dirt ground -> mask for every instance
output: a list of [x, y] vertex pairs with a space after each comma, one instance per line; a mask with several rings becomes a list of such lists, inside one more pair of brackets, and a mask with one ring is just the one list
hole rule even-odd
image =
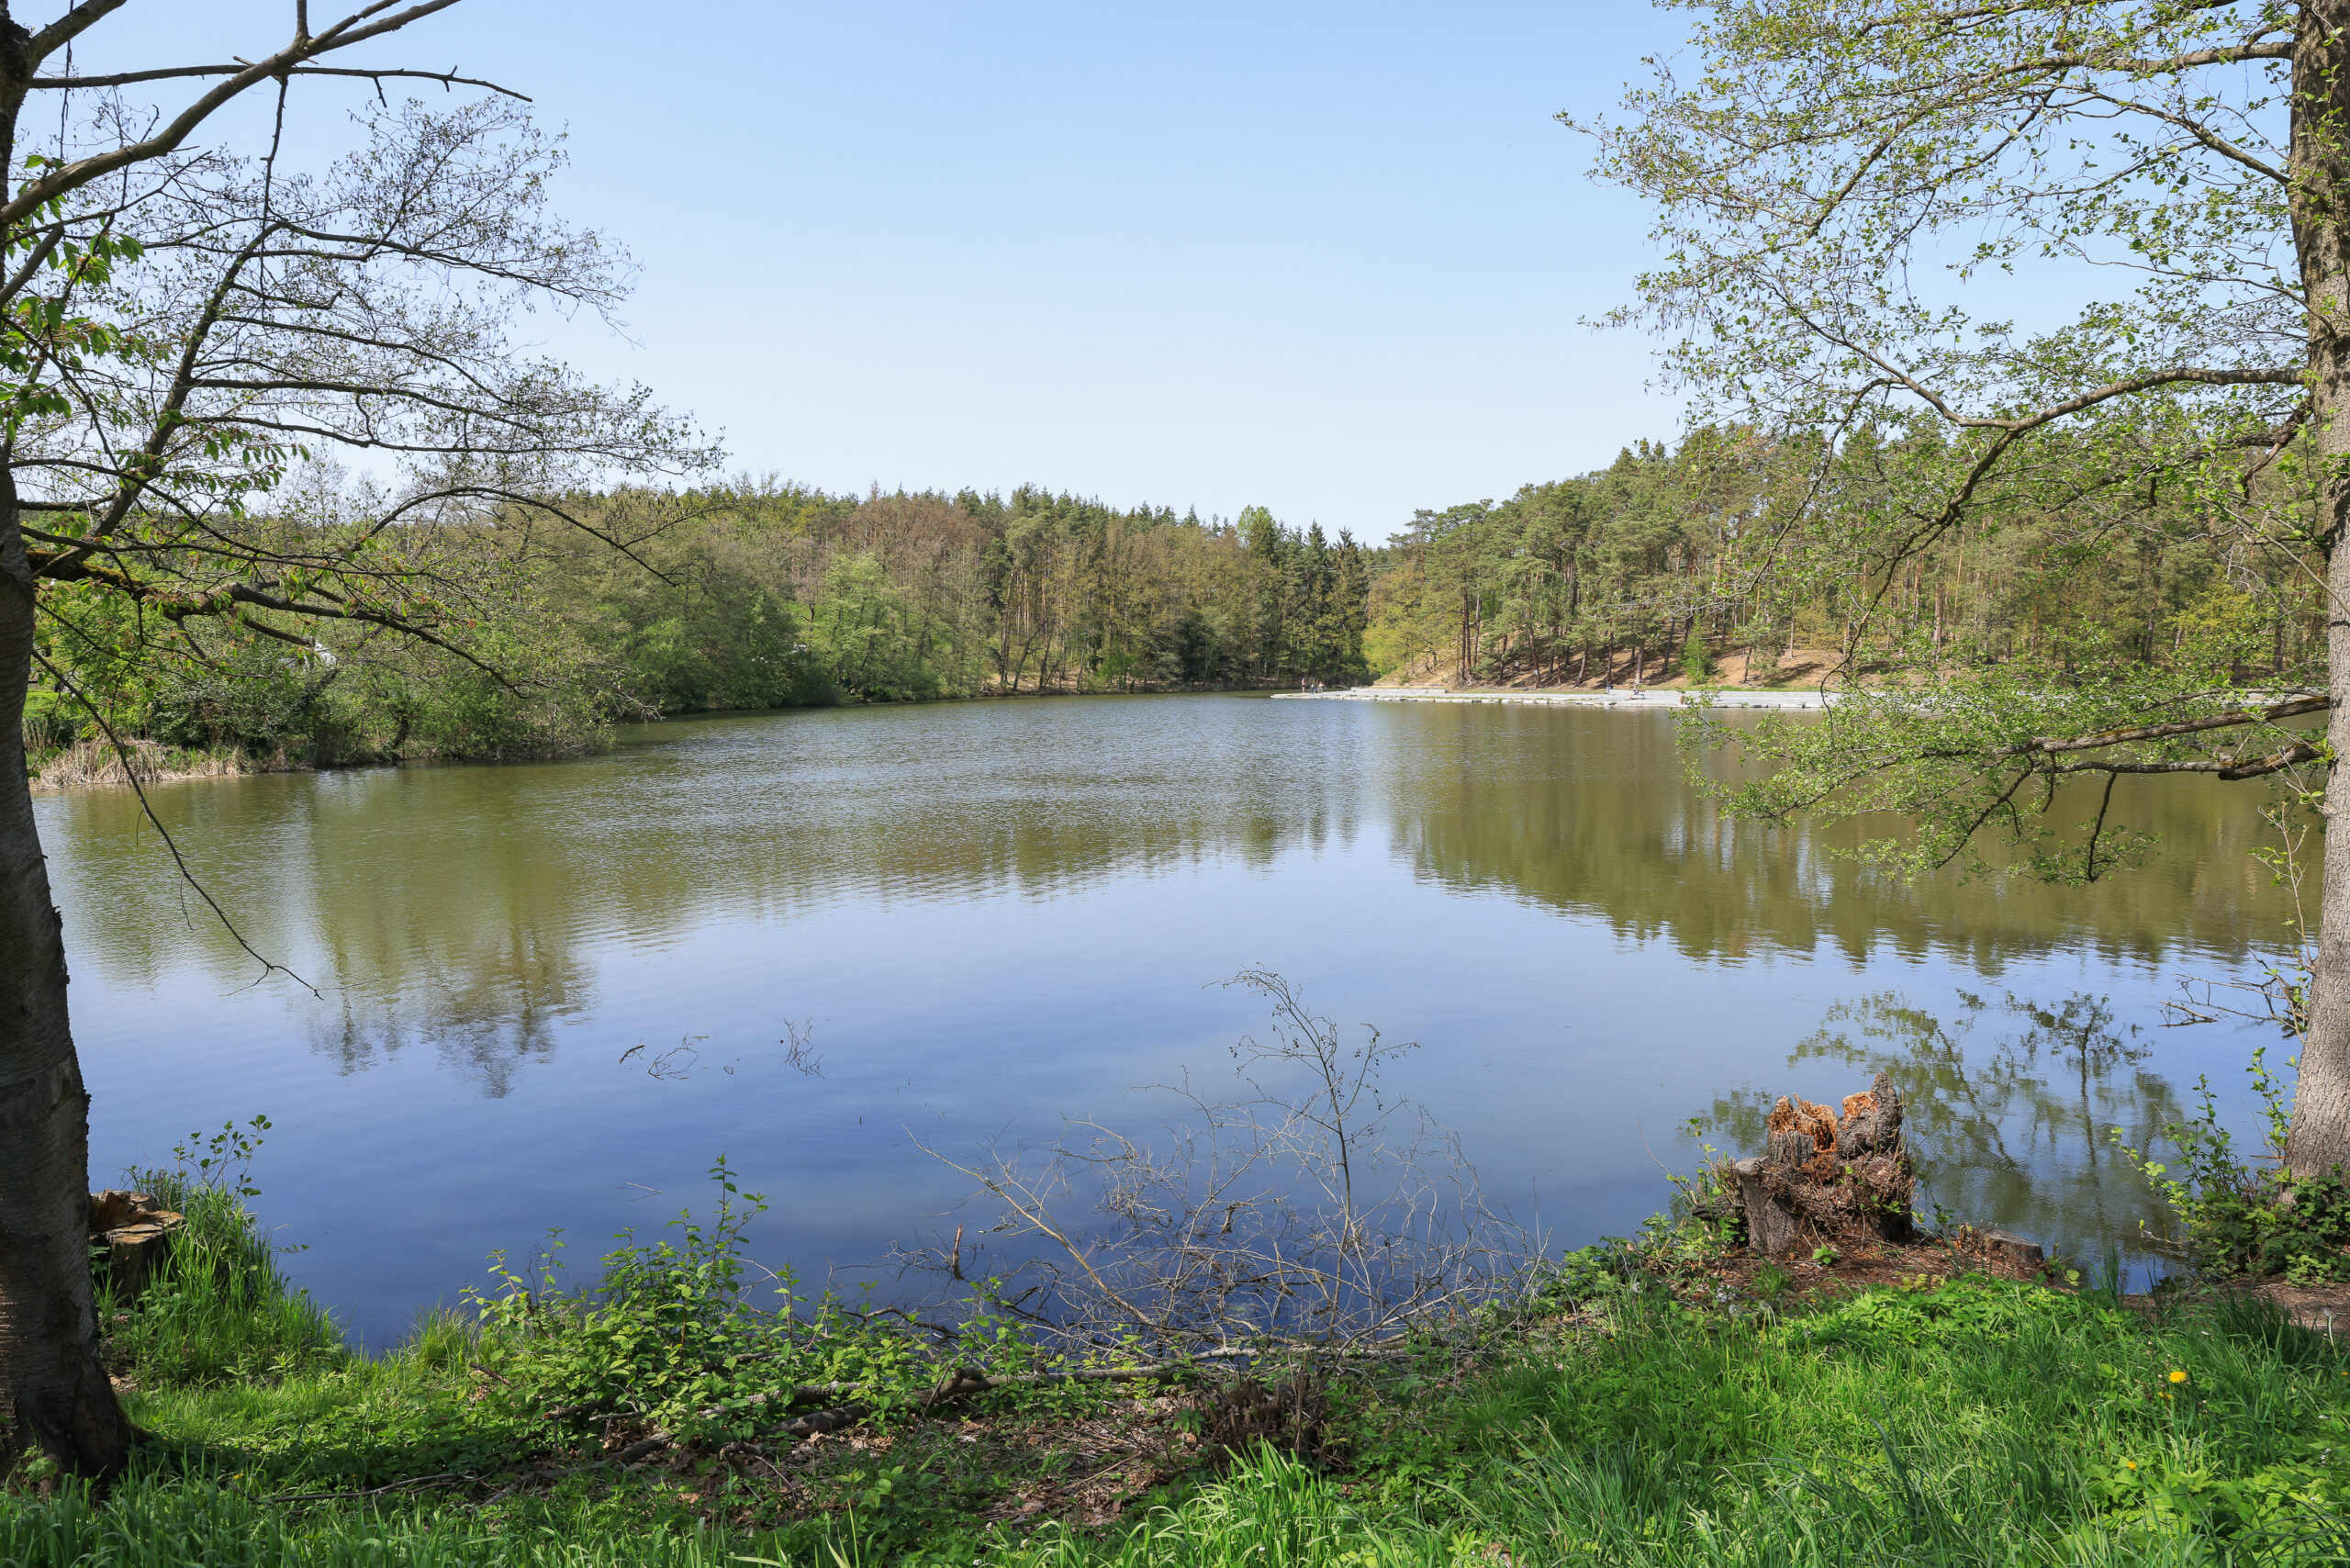
[[[1885, 1243], [1841, 1243], [1841, 1254], [1833, 1265], [1821, 1265], [1805, 1258], [1768, 1260], [1741, 1251], [1704, 1265], [1699, 1273], [1741, 1294], [1755, 1294], [1755, 1276], [1768, 1261], [1791, 1277], [1786, 1294], [1802, 1299], [1853, 1293], [1870, 1286], [1944, 1280], [1964, 1272], [1987, 1273], [2009, 1279], [2040, 1279], [2044, 1272], [1961, 1251], [1945, 1240], [1934, 1239], [1902, 1245]], [[2173, 1301], [2225, 1291], [2264, 1297], [2277, 1303], [2304, 1327], [2350, 1338], [2350, 1283], [2297, 1287], [2277, 1280], [2195, 1283], [2169, 1295]], [[2125, 1303], [2143, 1307], [2154, 1299], [2146, 1295], [2129, 1295]]]

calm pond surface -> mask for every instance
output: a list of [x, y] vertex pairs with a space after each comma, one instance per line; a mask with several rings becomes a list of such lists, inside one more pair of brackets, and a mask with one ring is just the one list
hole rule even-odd
[[[2247, 853], [2263, 840], [2257, 787], [2163, 782], [2117, 801], [2117, 814], [2165, 835], [2155, 861], [2090, 890], [1891, 880], [1833, 857], [1834, 834], [1725, 823], [1683, 781], [1670, 713], [1168, 697], [1074, 699], [717, 717], [635, 729], [609, 755], [557, 764], [385, 769], [173, 783], [152, 796], [195, 868], [255, 946], [319, 987], [263, 980], [181, 886], [127, 791], [45, 796], [39, 808], [63, 910], [98, 1173], [162, 1159], [192, 1131], [264, 1112], [276, 1123], [253, 1172], [292, 1271], [376, 1345], [482, 1277], [492, 1249], [526, 1253], [559, 1226], [576, 1262], [705, 1197], [704, 1170], [722, 1153], [774, 1206], [752, 1232], [762, 1259], [853, 1283], [892, 1245], [989, 1216], [914, 1139], [950, 1154], [1058, 1132], [1065, 1116], [1146, 1126], [1163, 1110], [1135, 1087], [1229, 1072], [1229, 1046], [1265, 1023], [1259, 998], [1212, 983], [1252, 964], [1282, 972], [1317, 1010], [1421, 1045], [1392, 1079], [1458, 1131], [1490, 1194], [1563, 1246], [1632, 1228], [1668, 1196], [1658, 1165], [1695, 1166], [1694, 1115], [1742, 1149], [1773, 1094], [1841, 1095], [1886, 1064], [1910, 1095], [1932, 1193], [1954, 1213], [2075, 1245], [2132, 1233], [2147, 1202], [2105, 1140], [2113, 1124], [2145, 1137], [2210, 1074], [2245, 1129], [2241, 1065], [2263, 1030], [2160, 1026], [2178, 979], [2243, 973], [2280, 939], [2285, 903]], [[821, 1073], [799, 1070], [785, 1040], [810, 1030]]]

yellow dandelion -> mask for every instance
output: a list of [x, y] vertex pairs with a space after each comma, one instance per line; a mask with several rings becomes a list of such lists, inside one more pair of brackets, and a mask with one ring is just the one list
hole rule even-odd
[[2188, 1374], [2186, 1371], [2174, 1369], [2168, 1374], [2168, 1381], [2175, 1384], [2181, 1383], [2188, 1381]]
[[2135, 1461], [2125, 1460], [2124, 1462], [2127, 1467], [2134, 1471], [2140, 1468]]

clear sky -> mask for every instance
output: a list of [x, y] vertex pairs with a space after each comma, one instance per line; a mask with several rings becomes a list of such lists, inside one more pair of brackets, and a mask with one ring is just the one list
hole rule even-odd
[[[1412, 513], [1602, 465], [1636, 437], [1672, 438], [1677, 404], [1648, 390], [1650, 350], [1640, 337], [1582, 325], [1624, 299], [1650, 252], [1639, 206], [1584, 179], [1588, 148], [1551, 117], [1610, 106], [1645, 54], [1673, 47], [1680, 23], [1642, 5], [604, 4], [601, 0], [472, 0], [367, 51], [370, 62], [454, 67], [530, 93], [545, 125], [568, 130], [574, 162], [556, 196], [565, 214], [621, 240], [643, 266], [624, 339], [566, 329], [548, 340], [585, 371], [643, 381], [725, 435], [733, 467], [841, 488], [1050, 486], [1126, 506], [1147, 501], [1229, 515], [1247, 503], [1380, 540]], [[288, 32], [292, 0], [131, 0], [76, 57], [80, 70], [265, 53]], [[315, 82], [296, 127], [331, 142], [357, 93]], [[311, 0], [314, 17], [341, 14], [347, 0]]]

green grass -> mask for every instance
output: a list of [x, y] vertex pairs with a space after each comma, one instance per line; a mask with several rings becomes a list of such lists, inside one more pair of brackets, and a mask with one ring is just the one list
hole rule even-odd
[[1882, 1291], [1807, 1317], [1733, 1327], [1667, 1305], [1627, 1306], [1599, 1340], [1535, 1350], [1433, 1405], [1360, 1458], [1355, 1477], [1316, 1476], [1296, 1462], [1264, 1452], [1222, 1485], [1113, 1538], [1059, 1532], [999, 1556], [1039, 1567], [1492, 1562], [1671, 1565], [2322, 1563], [2350, 1561], [2350, 1409], [2341, 1361], [2323, 1341], [2254, 1304], [2174, 1314], [2153, 1323], [2106, 1303], [1986, 1280], [1910, 1294]]
[[[535, 1406], [531, 1380], [551, 1366], [576, 1387], [624, 1335], [583, 1338], [577, 1311], [545, 1316], [535, 1335], [442, 1314], [386, 1356], [352, 1356], [307, 1299], [287, 1294], [235, 1204], [185, 1193], [192, 1238], [167, 1285], [118, 1327], [140, 1384], [132, 1413], [155, 1437], [104, 1506], [26, 1475], [0, 1496], [0, 1563], [21, 1564], [790, 1564], [838, 1568], [912, 1562], [1044, 1568], [1371, 1568], [1383, 1564], [1861, 1565], [1865, 1564], [2309, 1564], [2350, 1562], [2350, 1358], [2259, 1302], [2232, 1297], [2139, 1312], [2103, 1296], [1976, 1278], [1792, 1308], [1572, 1271], [1579, 1316], [1525, 1312], [1494, 1324], [1479, 1358], [1442, 1358], [1337, 1390], [1334, 1452], [1322, 1463], [1266, 1448], [1169, 1484], [1109, 1524], [1047, 1523], [1021, 1534], [982, 1524], [978, 1513], [1078, 1450], [965, 1443], [954, 1425], [903, 1416], [870, 1452], [829, 1439], [818, 1455], [771, 1445], [781, 1470], [730, 1477], [707, 1454], [685, 1470], [626, 1471], [596, 1463], [594, 1443]], [[1102, 1418], [1098, 1397], [1012, 1410], [1029, 1433]], [[455, 1471], [460, 1482], [305, 1502], [288, 1495], [357, 1492]], [[525, 1473], [543, 1462], [569, 1471], [551, 1483]], [[636, 1347], [626, 1367], [665, 1376]], [[706, 1366], [682, 1385], [706, 1395]]]
[[236, 1193], [218, 1184], [194, 1182], [172, 1171], [136, 1172], [140, 1185], [163, 1207], [183, 1212], [185, 1221], [164, 1268], [141, 1297], [137, 1313], [129, 1313], [102, 1291], [100, 1305], [120, 1354], [132, 1364], [141, 1383], [166, 1388], [196, 1388], [223, 1383], [276, 1380], [299, 1370], [340, 1365], [350, 1359], [342, 1336], [325, 1309], [285, 1281], [269, 1243], [257, 1230]]

